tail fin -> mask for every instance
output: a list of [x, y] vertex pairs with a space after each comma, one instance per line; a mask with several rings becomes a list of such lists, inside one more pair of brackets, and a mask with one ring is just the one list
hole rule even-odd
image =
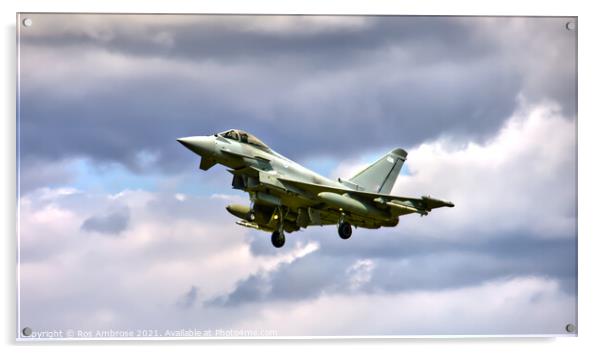
[[364, 190], [375, 193], [389, 194], [393, 187], [403, 164], [407, 156], [407, 152], [401, 148], [397, 148], [388, 153], [350, 179], [354, 183], [364, 188]]

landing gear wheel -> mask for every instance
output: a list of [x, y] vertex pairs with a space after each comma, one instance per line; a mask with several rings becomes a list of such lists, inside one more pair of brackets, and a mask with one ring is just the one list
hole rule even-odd
[[272, 234], [271, 239], [272, 245], [277, 248], [281, 248], [285, 243], [285, 239], [284, 232], [278, 231], [274, 231]]
[[351, 225], [347, 222], [343, 222], [339, 224], [338, 229], [339, 236], [343, 239], [345, 239], [345, 240], [350, 238], [352, 234], [352, 229]]

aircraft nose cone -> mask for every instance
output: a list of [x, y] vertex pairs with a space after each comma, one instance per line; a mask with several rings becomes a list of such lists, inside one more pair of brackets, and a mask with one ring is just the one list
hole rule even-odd
[[175, 139], [180, 143], [187, 148], [195, 153], [200, 155], [204, 155], [211, 154], [213, 149], [213, 144], [209, 137], [197, 136], [191, 137], [186, 137]]
[[177, 141], [187, 148], [192, 150], [194, 146], [194, 138], [192, 137], [182, 137], [184, 138], [180, 138], [176, 139]]

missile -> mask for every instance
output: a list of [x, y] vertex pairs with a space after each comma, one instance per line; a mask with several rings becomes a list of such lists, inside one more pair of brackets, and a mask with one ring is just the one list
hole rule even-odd
[[386, 202], [386, 205], [390, 206], [391, 208], [401, 214], [413, 213], [417, 213], [421, 215], [427, 215], [426, 211], [409, 206], [392, 202]]
[[349, 212], [368, 217], [385, 219], [389, 219], [390, 217], [384, 210], [380, 210], [369, 204], [361, 202], [361, 201], [348, 196], [330, 192], [321, 192], [316, 196], [323, 202], [332, 207], [338, 208], [342, 211], [349, 211]]

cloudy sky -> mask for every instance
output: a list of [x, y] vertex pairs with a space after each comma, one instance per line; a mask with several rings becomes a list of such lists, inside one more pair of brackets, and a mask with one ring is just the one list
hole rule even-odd
[[[562, 334], [567, 323], [576, 323], [576, 217], [576, 30], [566, 30], [567, 18], [216, 16], [50, 15], [32, 14], [33, 26], [20, 29], [19, 153], [20, 171], [20, 325], [35, 329], [132, 330], [142, 329], [260, 330], [289, 335]], [[437, 210], [427, 217], [405, 216], [395, 229], [357, 230], [349, 241], [339, 239], [335, 227], [313, 228], [290, 235], [284, 248], [274, 250], [267, 234], [237, 226], [224, 208], [231, 203], [248, 203], [245, 194], [230, 189], [230, 175], [220, 166], [206, 172], [198, 171], [198, 159], [175, 141], [177, 137], [209, 134], [231, 128], [247, 129], [281, 153], [329, 177], [347, 177], [391, 148], [404, 147], [410, 154], [392, 193], [410, 196], [430, 195], [455, 202], [456, 208]]]

